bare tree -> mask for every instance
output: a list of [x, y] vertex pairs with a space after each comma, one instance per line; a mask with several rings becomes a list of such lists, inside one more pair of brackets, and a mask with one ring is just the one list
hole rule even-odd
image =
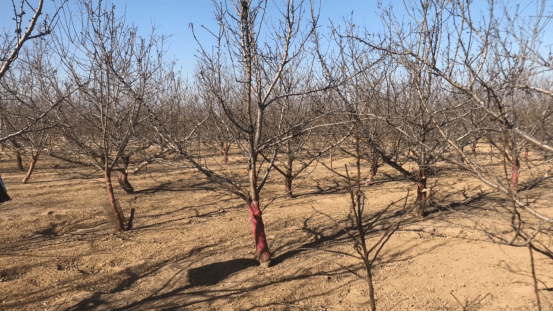
[[[274, 22], [267, 21], [267, 1], [260, 1], [256, 4], [245, 1], [231, 1], [225, 4], [214, 3], [216, 10], [216, 18], [220, 26], [219, 32], [213, 33], [218, 43], [212, 55], [201, 47], [197, 75], [198, 83], [204, 97], [213, 102], [205, 107], [210, 107], [217, 124], [232, 137], [233, 142], [238, 146], [248, 167], [246, 182], [225, 177], [207, 166], [203, 166], [194, 159], [179, 139], [166, 130], [163, 120], [154, 117], [155, 126], [169, 146], [202, 173], [228, 191], [242, 198], [248, 206], [253, 229], [257, 257], [262, 266], [268, 266], [271, 257], [266, 238], [260, 203], [260, 194], [268, 178], [277, 155], [280, 144], [296, 135], [290, 132], [272, 134], [267, 131], [267, 113], [279, 100], [299, 94], [282, 94], [276, 92], [284, 71], [291, 66], [291, 62], [307, 52], [309, 40], [316, 21], [303, 25], [304, 0], [298, 4], [290, 0], [280, 10], [282, 17]], [[269, 161], [262, 161], [258, 158], [262, 152], [267, 152]], [[301, 90], [300, 93], [315, 92], [316, 90]], [[197, 123], [193, 130], [201, 124]]]
[[52, 106], [56, 106], [69, 96], [71, 90], [62, 90], [66, 88], [59, 85], [57, 65], [52, 59], [53, 55], [49, 46], [44, 41], [35, 41], [31, 47], [22, 48], [22, 62], [18, 62], [6, 75], [7, 79], [1, 82], [2, 90], [2, 96], [4, 100], [4, 109], [1, 114], [5, 128], [5, 133], [14, 132], [24, 127], [33, 120], [38, 119], [29, 130], [22, 133], [16, 138], [12, 138], [8, 140], [15, 150], [19, 167], [21, 160], [21, 155], [28, 155], [30, 159], [30, 164], [27, 174], [21, 183], [26, 183], [31, 175], [40, 155], [48, 149], [55, 125], [48, 115], [38, 118], [44, 112], [50, 110]]
[[[67, 99], [64, 106], [56, 109], [55, 114], [63, 140], [61, 140], [53, 156], [83, 165], [94, 166], [103, 173], [110, 204], [119, 231], [125, 231], [125, 220], [118, 209], [111, 181], [112, 172], [124, 172], [123, 177], [118, 177], [126, 192], [133, 192], [126, 179], [130, 155], [149, 147], [143, 145], [143, 138], [148, 137], [138, 132], [149, 125], [148, 115], [144, 105], [144, 101], [155, 101], [159, 79], [164, 76], [160, 72], [162, 68], [162, 54], [157, 37], [153, 36], [148, 40], [138, 37], [136, 28], [126, 27], [124, 19], [116, 17], [113, 7], [108, 9], [109, 3], [82, 1], [79, 6], [83, 19], [78, 22], [67, 16], [63, 36], [57, 36], [57, 47], [63, 62], [64, 68], [71, 80], [71, 84], [79, 86], [78, 93]], [[84, 160], [75, 159], [75, 155], [82, 155]], [[72, 53], [76, 49], [80, 52]]]
[[[3, 81], [11, 66], [16, 60], [26, 41], [43, 37], [50, 34], [56, 25], [58, 18], [58, 14], [68, 0], [61, 0], [61, 2], [54, 4], [55, 12], [51, 15], [46, 14], [45, 18], [40, 16], [43, 15], [44, 0], [38, 0], [36, 4], [32, 4], [32, 1], [21, 0], [21, 1], [12, 0], [14, 27], [6, 29], [0, 40], [0, 59], [1, 63], [0, 72], [0, 81]], [[43, 112], [36, 117], [20, 128], [12, 130], [11, 132], [0, 135], [0, 144], [25, 132], [32, 131], [31, 129], [38, 120], [46, 115], [53, 107]], [[34, 12], [27, 26], [23, 24], [24, 18], [28, 11]], [[2, 102], [0, 98], [0, 106]]]

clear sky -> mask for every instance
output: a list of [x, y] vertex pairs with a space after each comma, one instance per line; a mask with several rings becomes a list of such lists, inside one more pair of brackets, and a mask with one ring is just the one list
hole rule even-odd
[[[167, 42], [169, 46], [167, 57], [177, 59], [177, 67], [181, 69], [185, 78], [187, 73], [191, 79], [195, 65], [195, 55], [198, 49], [198, 45], [194, 39], [189, 24], [193, 24], [199, 40], [206, 46], [210, 46], [214, 43], [206, 30], [201, 27], [202, 25], [211, 30], [217, 31], [218, 27], [214, 19], [214, 6], [211, 0], [112, 0], [120, 14], [126, 11], [126, 20], [128, 24], [133, 24], [138, 27], [139, 34], [146, 36], [150, 33], [152, 26], [156, 26], [156, 34], [160, 35], [169, 36]], [[353, 11], [356, 25], [365, 25], [374, 27], [380, 24], [376, 11], [377, 0], [358, 1], [352, 0], [323, 0], [321, 4], [321, 23], [324, 28], [330, 19], [339, 22], [343, 16], [350, 16]], [[0, 0], [0, 31], [9, 28], [13, 28], [13, 10], [11, 0]], [[52, 0], [46, 0], [44, 12], [52, 14], [53, 10]], [[69, 0], [69, 9], [76, 9], [75, 0]], [[269, 0], [269, 6], [274, 6], [273, 0]], [[274, 2], [281, 4], [281, 0], [274, 0]], [[30, 3], [39, 2], [35, 0], [31, 0]]]
[[[212, 30], [217, 31], [218, 27], [214, 19], [214, 6], [211, 0], [112, 0], [120, 14], [126, 11], [126, 20], [128, 24], [133, 24], [138, 27], [139, 34], [145, 36], [150, 33], [152, 26], [156, 26], [156, 34], [160, 35], [169, 36], [167, 57], [177, 59], [177, 68], [182, 69], [183, 76], [191, 78], [195, 67], [195, 54], [198, 50], [198, 46], [193, 37], [189, 25], [193, 23], [197, 36], [204, 46], [209, 47], [214, 43], [206, 30], [202, 29], [202, 25]], [[327, 27], [331, 18], [336, 24], [345, 16], [351, 16], [353, 11], [353, 20], [357, 26], [366, 27], [372, 32], [377, 32], [381, 31], [380, 20], [377, 13], [377, 0], [321, 0], [321, 27]], [[13, 9], [11, 0], [0, 0], [0, 31], [13, 28]], [[389, 1], [393, 4], [398, 18], [402, 18], [405, 13], [402, 1], [384, 0], [385, 3]], [[545, 39], [550, 46], [553, 41], [553, 25], [550, 24]], [[53, 10], [52, 0], [45, 0], [45, 12], [51, 14]], [[476, 9], [486, 9], [486, 1], [481, 0], [475, 1]], [[553, 1], [549, 1], [547, 11], [550, 15], [553, 10]], [[69, 9], [76, 9], [75, 0], [69, 0]], [[269, 0], [269, 7], [274, 6], [274, 2], [281, 4], [283, 0]], [[517, 3], [523, 3], [526, 1], [511, 1], [513, 7]], [[527, 11], [535, 12], [535, 5]], [[30, 0], [31, 4], [38, 0]], [[60, 0], [55, 0], [58, 4]]]
[[[194, 39], [189, 24], [193, 24], [197, 36], [204, 46], [209, 46], [215, 43], [210, 35], [202, 26], [214, 31], [218, 31], [218, 26], [214, 18], [214, 6], [211, 0], [160, 0], [156, 1], [146, 0], [115, 0], [116, 5], [127, 3], [126, 5], [127, 21], [133, 21], [140, 31], [151, 29], [152, 25], [156, 25], [158, 34], [171, 36], [168, 41], [171, 45], [168, 54], [179, 59], [178, 66], [182, 68], [183, 75], [188, 72], [191, 76], [194, 69], [195, 59], [194, 55], [198, 49], [198, 45]], [[332, 19], [337, 22], [344, 16], [349, 16], [353, 10], [357, 25], [365, 23], [379, 25], [380, 22], [376, 14], [376, 0], [365, 1], [345, 0], [324, 0], [321, 5], [321, 21], [324, 25], [328, 25], [328, 20]], [[279, 4], [279, 0], [274, 1]]]

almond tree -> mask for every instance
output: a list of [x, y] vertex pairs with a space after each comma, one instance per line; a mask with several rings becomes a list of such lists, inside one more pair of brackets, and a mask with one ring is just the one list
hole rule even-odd
[[[125, 231], [124, 219], [118, 210], [110, 175], [114, 172], [124, 172], [123, 186], [129, 188], [125, 185], [130, 155], [145, 149], [143, 142], [148, 135], [141, 132], [150, 125], [143, 102], [154, 99], [161, 75], [162, 61], [156, 36], [148, 40], [138, 37], [136, 28], [126, 27], [124, 19], [116, 16], [113, 7], [109, 9], [109, 3], [89, 1], [78, 2], [82, 19], [77, 21], [68, 16], [63, 26], [64, 33], [56, 37], [57, 48], [71, 84], [79, 86], [78, 92], [66, 100], [64, 106], [57, 108], [55, 114], [62, 138], [53, 156], [83, 165], [93, 166], [103, 172], [110, 205], [119, 231]], [[75, 159], [75, 155], [82, 155], [86, 160]], [[128, 192], [133, 190], [124, 189]]]
[[[49, 35], [56, 25], [58, 13], [63, 7], [67, 0], [62, 1], [53, 5], [56, 11], [49, 15], [43, 16], [44, 0], [33, 1], [19, 0], [21, 1], [12, 0], [14, 26], [5, 30], [0, 40], [0, 82], [4, 82], [4, 76], [8, 73], [10, 68], [19, 56], [21, 50], [27, 41], [43, 37]], [[36, 129], [31, 130], [35, 123], [47, 114], [53, 107], [51, 107], [45, 111], [42, 111], [38, 114], [38, 118], [34, 118], [20, 128], [12, 130], [8, 132], [0, 134], [0, 144], [25, 132], [32, 131], [36, 131]], [[28, 25], [24, 24], [25, 16], [28, 12], [32, 12], [32, 16], [29, 21]], [[0, 99], [0, 105], [2, 105], [1, 97]]]
[[22, 62], [17, 62], [5, 76], [7, 78], [0, 83], [4, 100], [6, 104], [1, 114], [6, 128], [11, 132], [24, 128], [32, 119], [38, 119], [27, 131], [23, 132], [16, 138], [12, 138], [8, 140], [15, 149], [19, 166], [21, 159], [21, 154], [29, 156], [30, 160], [29, 170], [21, 183], [26, 183], [29, 179], [38, 160], [40, 155], [48, 149], [55, 124], [48, 115], [40, 117], [41, 112], [48, 111], [52, 106], [56, 106], [64, 100], [69, 94], [61, 90], [57, 77], [57, 66], [52, 59], [53, 55], [49, 46], [44, 41], [35, 41], [33, 46], [23, 48], [21, 54]]
[[[444, 157], [443, 159], [470, 173], [491, 188], [503, 194], [508, 200], [508, 205], [497, 204], [494, 208], [500, 208], [507, 218], [497, 218], [487, 224], [481, 216], [474, 217], [493, 242], [538, 250], [540, 238], [549, 236], [553, 218], [538, 201], [539, 197], [528, 190], [541, 184], [551, 176], [553, 168], [548, 161], [528, 163], [530, 169], [535, 169], [539, 174], [529, 177], [524, 185], [519, 185], [520, 169], [520, 155], [523, 147], [528, 145], [547, 154], [553, 152], [549, 133], [552, 110], [551, 101], [551, 67], [547, 58], [540, 52], [546, 27], [551, 17], [545, 13], [546, 1], [533, 2], [537, 13], [525, 14], [517, 6], [513, 12], [491, 0], [486, 11], [477, 14], [469, 1], [437, 1], [407, 2], [419, 12], [410, 16], [410, 28], [404, 30], [393, 17], [392, 11], [385, 11], [386, 21], [390, 21], [389, 36], [386, 43], [364, 43], [403, 59], [405, 63], [416, 64], [422, 73], [434, 76], [435, 85], [448, 94], [442, 97], [441, 105], [450, 107], [442, 110], [440, 106], [424, 101], [419, 102], [442, 139], [458, 157]], [[463, 137], [472, 135], [485, 138], [494, 148], [501, 159], [501, 170], [497, 170], [481, 157], [467, 155], [460, 144]], [[464, 133], [447, 126], [460, 122], [466, 125]], [[424, 41], [424, 49], [415, 49], [409, 42]]]
[[[277, 101], [297, 94], [280, 94], [275, 92], [285, 70], [290, 67], [292, 61], [307, 52], [310, 37], [316, 21], [304, 24], [302, 12], [306, 5], [303, 0], [298, 3], [292, 0], [286, 2], [279, 11], [282, 15], [279, 20], [268, 21], [267, 1], [259, 1], [255, 4], [248, 0], [229, 1], [221, 5], [214, 1], [216, 18], [220, 26], [219, 32], [212, 32], [218, 44], [212, 55], [200, 45], [199, 62], [197, 72], [198, 88], [212, 103], [204, 104], [206, 108], [212, 107], [211, 111], [219, 126], [230, 134], [234, 143], [238, 146], [248, 167], [246, 181], [228, 179], [209, 167], [200, 165], [185, 148], [185, 144], [166, 129], [164, 121], [152, 114], [154, 125], [169, 146], [207, 177], [218, 184], [224, 189], [242, 198], [247, 204], [253, 229], [257, 257], [262, 266], [268, 266], [271, 257], [266, 238], [260, 203], [260, 194], [268, 178], [275, 160], [280, 144], [295, 135], [289, 132], [278, 134], [273, 134], [266, 131], [268, 113]], [[266, 152], [270, 159], [267, 163], [259, 158], [262, 152]], [[193, 129], [197, 128], [201, 123], [197, 123]]]

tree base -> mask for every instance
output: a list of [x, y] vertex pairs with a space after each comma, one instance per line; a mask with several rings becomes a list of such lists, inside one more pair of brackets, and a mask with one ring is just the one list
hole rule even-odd
[[265, 269], [269, 268], [270, 264], [270, 261], [260, 261], [260, 263], [259, 267], [263, 269]]

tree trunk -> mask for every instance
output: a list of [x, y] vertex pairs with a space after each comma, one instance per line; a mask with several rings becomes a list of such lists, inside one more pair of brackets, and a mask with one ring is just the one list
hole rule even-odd
[[271, 255], [267, 244], [262, 215], [259, 205], [259, 193], [257, 187], [256, 162], [257, 154], [251, 153], [255, 155], [252, 156], [249, 168], [250, 196], [250, 201], [248, 202], [250, 217], [252, 224], [254, 237], [257, 256], [257, 260], [260, 262], [260, 266], [264, 268], [268, 267], [271, 259]]
[[228, 163], [228, 156], [227, 152], [228, 153], [226, 149], [224, 149], [222, 150], [223, 156], [223, 161], [224, 165], [227, 165]]
[[423, 217], [424, 215], [426, 204], [426, 196], [427, 192], [426, 185], [426, 178], [425, 169], [420, 169], [419, 174], [419, 181], [417, 184], [417, 198], [415, 203], [418, 204], [415, 206], [414, 215], [417, 217]]
[[24, 171], [24, 167], [23, 167], [21, 154], [18, 152], [16, 152], [16, 156], [17, 168], [18, 166], [19, 170]]
[[366, 266], [367, 270], [367, 281], [369, 289], [369, 310], [372, 311], [376, 311], [376, 307], [374, 295], [374, 288], [372, 274], [371, 266], [369, 265], [370, 266]]
[[26, 184], [28, 180], [32, 174], [33, 171], [38, 157], [32, 156], [31, 155], [30, 161], [30, 165], [28, 171], [26, 175], [22, 181], [22, 184]]
[[111, 181], [111, 173], [109, 170], [105, 170], [107, 171], [104, 171], [105, 175], [105, 180], [110, 203], [118, 229], [120, 232], [124, 232], [125, 230], [123, 217], [120, 215], [117, 209], [116, 204], [115, 198]]
[[372, 180], [373, 177], [375, 176], [378, 169], [377, 165], [374, 163], [371, 164], [371, 169], [368, 175], [367, 180], [365, 186], [367, 186], [371, 184]]
[[515, 159], [517, 160], [512, 161], [512, 171], [511, 186], [511, 190], [513, 194], [517, 194], [518, 183], [519, 173], [519, 168], [520, 166], [518, 158]]
[[292, 198], [293, 198], [292, 190], [293, 172], [293, 158], [289, 155], [286, 163], [285, 188], [287, 194], [287, 198], [291, 199]]
[[252, 222], [254, 236], [257, 255], [257, 259], [262, 267], [268, 267], [271, 257], [271, 256], [266, 239], [264, 228], [264, 224], [262, 218], [262, 213], [259, 207], [259, 202], [254, 200], [249, 205], [250, 218]]
[[221, 152], [223, 156], [223, 161], [224, 165], [227, 165], [228, 163], [228, 152], [230, 148], [230, 143], [222, 143], [221, 145], [220, 143], [221, 151]]
[[134, 193], [134, 189], [133, 187], [128, 180], [128, 174], [126, 169], [123, 170], [118, 172], [118, 182], [123, 189], [127, 194], [132, 194]]
[[528, 147], [525, 147], [525, 156], [524, 157], [525, 161], [528, 161]]
[[122, 156], [121, 158], [123, 165], [123, 170], [119, 171], [118, 172], [118, 182], [127, 194], [132, 194], [134, 193], [134, 189], [133, 187], [128, 180], [128, 167], [130, 160], [130, 156]]
[[330, 152], [330, 169], [333, 169], [333, 160], [332, 149]]

